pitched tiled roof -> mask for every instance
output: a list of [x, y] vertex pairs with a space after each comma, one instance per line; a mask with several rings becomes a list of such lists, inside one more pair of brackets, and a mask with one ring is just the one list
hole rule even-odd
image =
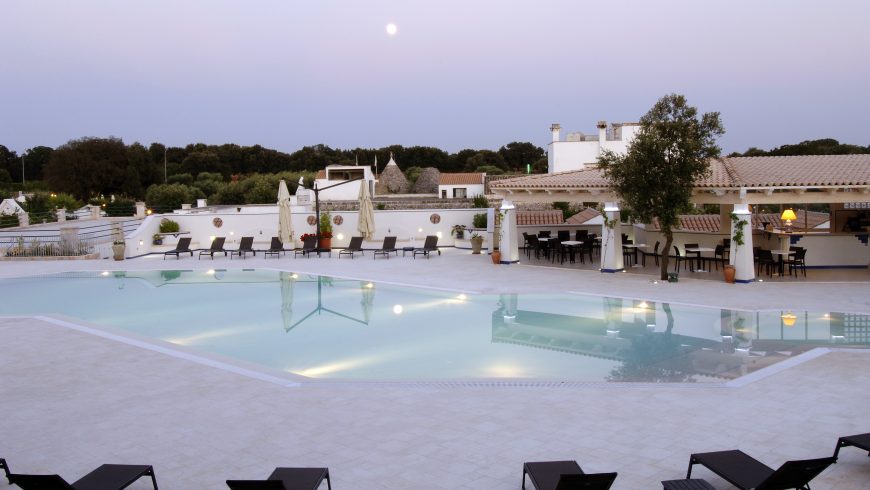
[[[766, 187], [825, 187], [848, 186], [870, 186], [870, 154], [829, 155], [742, 157], [727, 157], [711, 161], [709, 175], [695, 182], [697, 187], [715, 188]], [[528, 189], [586, 189], [607, 188], [608, 184], [598, 166], [588, 166], [584, 169], [548, 174], [531, 175], [502, 180], [490, 184], [493, 189], [522, 187]]]
[[484, 183], [485, 173], [441, 173], [439, 184], [442, 185], [480, 185]]
[[568, 218], [565, 222], [567, 224], [578, 225], [586, 223], [588, 221], [601, 215], [601, 213], [594, 208], [588, 207], [581, 211]]
[[[702, 214], [700, 215], [680, 215], [679, 220], [679, 229], [685, 231], [718, 232], [720, 228], [720, 214]], [[801, 209], [795, 210], [798, 219], [793, 221], [792, 226], [801, 229], [805, 228], [812, 229], [830, 220], [830, 214], [811, 211], [807, 213]], [[779, 213], [758, 213], [751, 216], [751, 224], [752, 228], [762, 228], [764, 223], [769, 223], [775, 228], [780, 228], [784, 226]], [[654, 220], [652, 224], [647, 225], [647, 229], [651, 231], [659, 230], [658, 221]]]
[[325, 179], [326, 177], [326, 171], [324, 170], [320, 170], [316, 173], [315, 178], [316, 179]]
[[564, 223], [564, 218], [561, 210], [551, 210], [529, 211], [517, 210], [517, 225], [555, 225]]

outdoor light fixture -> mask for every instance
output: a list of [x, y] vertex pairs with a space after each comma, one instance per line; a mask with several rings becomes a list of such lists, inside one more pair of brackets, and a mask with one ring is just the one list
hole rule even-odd
[[781, 315], [781, 319], [784, 326], [788, 326], [789, 327], [794, 326], [797, 318], [797, 316], [790, 312]]
[[784, 210], [780, 218], [785, 221], [786, 232], [791, 232], [792, 228], [792, 220], [796, 220], [797, 216], [791, 208], [787, 208], [789, 209]]

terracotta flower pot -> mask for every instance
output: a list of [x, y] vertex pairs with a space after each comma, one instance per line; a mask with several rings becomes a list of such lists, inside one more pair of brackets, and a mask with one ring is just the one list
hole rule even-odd
[[727, 283], [735, 283], [736, 268], [731, 265], [724, 265], [724, 278]]
[[492, 253], [491, 257], [494, 264], [500, 264], [501, 260], [501, 252], [497, 250]]

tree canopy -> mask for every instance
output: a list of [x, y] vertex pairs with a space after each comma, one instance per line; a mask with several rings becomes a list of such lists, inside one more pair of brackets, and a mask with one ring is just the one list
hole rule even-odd
[[699, 117], [696, 108], [688, 105], [684, 96], [671, 93], [660, 99], [640, 120], [640, 130], [624, 156], [606, 150], [598, 161], [611, 187], [625, 205], [631, 209], [634, 219], [648, 223], [656, 219], [666, 239], [661, 262], [661, 279], [667, 279], [668, 253], [673, 242], [672, 229], [679, 224], [679, 215], [687, 212], [691, 205], [691, 198], [694, 182], [709, 173], [709, 160], [720, 155], [721, 151], [715, 138], [725, 133], [718, 112], [706, 113]]
[[810, 155], [831, 155], [854, 154], [863, 154], [870, 153], [870, 145], [865, 147], [858, 145], [839, 143], [836, 139], [830, 138], [824, 138], [825, 139], [809, 140], [803, 141], [797, 144], [787, 144], [767, 151], [754, 147], [750, 147], [745, 153], [733, 152], [728, 156], [787, 156]]

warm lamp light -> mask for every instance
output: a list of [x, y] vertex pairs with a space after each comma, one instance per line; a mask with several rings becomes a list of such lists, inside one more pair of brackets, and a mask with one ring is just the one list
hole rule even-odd
[[796, 220], [797, 216], [791, 208], [787, 208], [789, 209], [784, 210], [780, 218], [785, 221], [785, 224], [787, 231], [790, 231], [792, 226], [792, 220]]
[[790, 313], [784, 313], [781, 317], [781, 318], [783, 325], [790, 327], [795, 325], [797, 318], [795, 314], [788, 312]]

